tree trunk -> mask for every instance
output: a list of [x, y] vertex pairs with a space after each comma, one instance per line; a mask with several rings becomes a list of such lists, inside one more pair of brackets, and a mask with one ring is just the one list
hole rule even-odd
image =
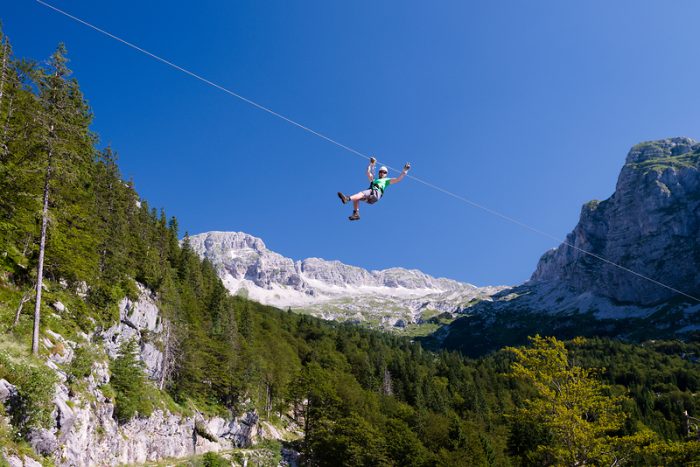
[[25, 242], [23, 247], [22, 256], [25, 257], [27, 256], [27, 252], [32, 241], [33, 236], [30, 234], [28, 234], [25, 238]]
[[34, 315], [34, 321], [32, 341], [32, 353], [38, 356], [39, 346], [39, 336], [40, 314], [41, 300], [43, 280], [43, 270], [45, 250], [48, 218], [49, 191], [52, 166], [52, 149], [50, 145], [49, 148], [47, 166], [44, 188], [41, 232], [39, 257], [37, 269], [37, 276], [36, 295]]
[[164, 344], [162, 366], [158, 386], [162, 391], [170, 375], [173, 365], [173, 348], [171, 324], [168, 320], [164, 320]]
[[17, 326], [19, 322], [20, 315], [22, 311], [24, 304], [31, 299], [31, 295], [32, 289], [30, 288], [23, 296], [19, 303], [12, 326], [13, 328]]
[[3, 129], [2, 146], [3, 156], [7, 157], [9, 153], [8, 136], [9, 128], [14, 108], [13, 107], [14, 102], [13, 101], [13, 97], [12, 93], [9, 97], [8, 106], [8, 110]]
[[[8, 43], [6, 39], [3, 39], [3, 50], [2, 69], [0, 73], [0, 116], [2, 113], [2, 109], [3, 99], [5, 95], [6, 76], [7, 72], [8, 50]], [[13, 108], [12, 95], [10, 95], [9, 105], [3, 131], [2, 146], [2, 154], [6, 157], [9, 151], [7, 141], [7, 136], [9, 124]]]
[[0, 73], [0, 111], [2, 108], [2, 101], [4, 94], [5, 83], [7, 64], [7, 57], [8, 43], [6, 39], [3, 39], [3, 52], [2, 69]]
[[390, 396], [394, 395], [393, 394], [393, 386], [392, 381], [391, 374], [387, 368], [385, 368], [384, 371], [382, 387], [382, 394]]

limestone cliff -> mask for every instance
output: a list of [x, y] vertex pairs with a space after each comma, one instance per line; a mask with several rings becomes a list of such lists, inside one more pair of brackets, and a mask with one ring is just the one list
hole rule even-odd
[[577, 292], [590, 292], [621, 302], [646, 306], [660, 303], [679, 294], [582, 252], [570, 246], [584, 250], [694, 296], [700, 296], [700, 143], [688, 138], [671, 138], [636, 145], [631, 149], [619, 177], [614, 194], [607, 200], [590, 202], [583, 207], [579, 223], [566, 239], [566, 243], [544, 254], [531, 278], [532, 282], [557, 281]]
[[455, 313], [472, 300], [484, 300], [504, 287], [479, 287], [449, 279], [432, 277], [420, 271], [398, 268], [371, 271], [337, 261], [312, 258], [296, 261], [268, 249], [262, 240], [242, 232], [207, 232], [190, 237], [189, 241], [195, 252], [215, 265], [223, 282], [231, 292], [265, 304], [307, 312], [322, 318], [345, 321], [364, 322], [382, 328], [402, 327], [409, 323], [415, 323], [438, 312]]
[[[110, 374], [106, 360], [96, 360], [81, 390], [77, 391], [69, 384], [66, 369], [74, 357], [78, 344], [50, 330], [46, 330], [43, 345], [50, 352], [46, 363], [54, 372], [58, 381], [54, 389], [53, 428], [34, 430], [27, 437], [35, 452], [51, 458], [57, 466], [137, 464], [141, 463], [248, 446], [257, 438], [259, 430], [258, 415], [253, 411], [225, 419], [221, 417], [206, 417], [194, 411], [174, 413], [162, 406], [147, 417], [137, 417], [120, 426], [113, 416], [115, 406], [110, 394], [104, 390], [110, 381]], [[120, 344], [125, 340], [135, 339], [140, 345], [140, 357], [150, 378], [156, 383], [161, 375], [163, 358], [161, 351], [163, 325], [156, 299], [147, 288], [139, 287], [139, 295], [137, 300], [123, 299], [119, 305], [120, 315], [118, 323], [108, 329], [80, 336], [82, 345], [92, 341], [106, 356], [115, 357]], [[22, 395], [8, 382], [0, 379], [0, 402], [12, 409], [13, 399], [21, 403]], [[5, 455], [12, 465], [34, 465], [29, 456], [22, 459], [15, 455]], [[59, 304], [55, 304], [55, 308], [66, 308]], [[4, 455], [0, 448], [0, 460]]]
[[[591, 201], [583, 207], [579, 223], [560, 246], [543, 254], [530, 280], [524, 284], [503, 290], [491, 296], [491, 300], [475, 303], [461, 310], [464, 316], [432, 335], [432, 345], [460, 350], [474, 356], [490, 352], [503, 346], [525, 344], [529, 335], [542, 334], [568, 338], [579, 336], [603, 336], [633, 340], [686, 338], [700, 331], [700, 302], [638, 276], [630, 270], [665, 284], [692, 297], [700, 297], [700, 143], [688, 138], [671, 138], [636, 145], [629, 152], [619, 177], [614, 194], [605, 201]], [[622, 269], [600, 258], [629, 269]]]

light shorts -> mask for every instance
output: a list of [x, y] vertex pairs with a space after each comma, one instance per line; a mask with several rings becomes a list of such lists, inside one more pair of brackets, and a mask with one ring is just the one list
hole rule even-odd
[[382, 194], [380, 190], [376, 189], [368, 189], [361, 192], [364, 196], [362, 200], [368, 203], [369, 204], [373, 204], [377, 202], [382, 196]]

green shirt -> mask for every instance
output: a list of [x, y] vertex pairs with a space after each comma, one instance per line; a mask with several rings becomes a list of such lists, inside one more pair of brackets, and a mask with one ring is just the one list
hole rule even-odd
[[390, 185], [392, 179], [387, 177], [383, 177], [385, 178], [377, 178], [372, 181], [371, 186], [371, 187], [375, 187], [379, 188], [382, 193], [383, 193], [386, 188], [386, 187]]

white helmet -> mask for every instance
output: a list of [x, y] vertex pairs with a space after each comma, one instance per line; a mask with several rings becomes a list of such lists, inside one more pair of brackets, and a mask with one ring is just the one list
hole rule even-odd
[[382, 171], [387, 173], [388, 175], [388, 170], [386, 166], [383, 166], [379, 168], [379, 172], [383, 172]]

